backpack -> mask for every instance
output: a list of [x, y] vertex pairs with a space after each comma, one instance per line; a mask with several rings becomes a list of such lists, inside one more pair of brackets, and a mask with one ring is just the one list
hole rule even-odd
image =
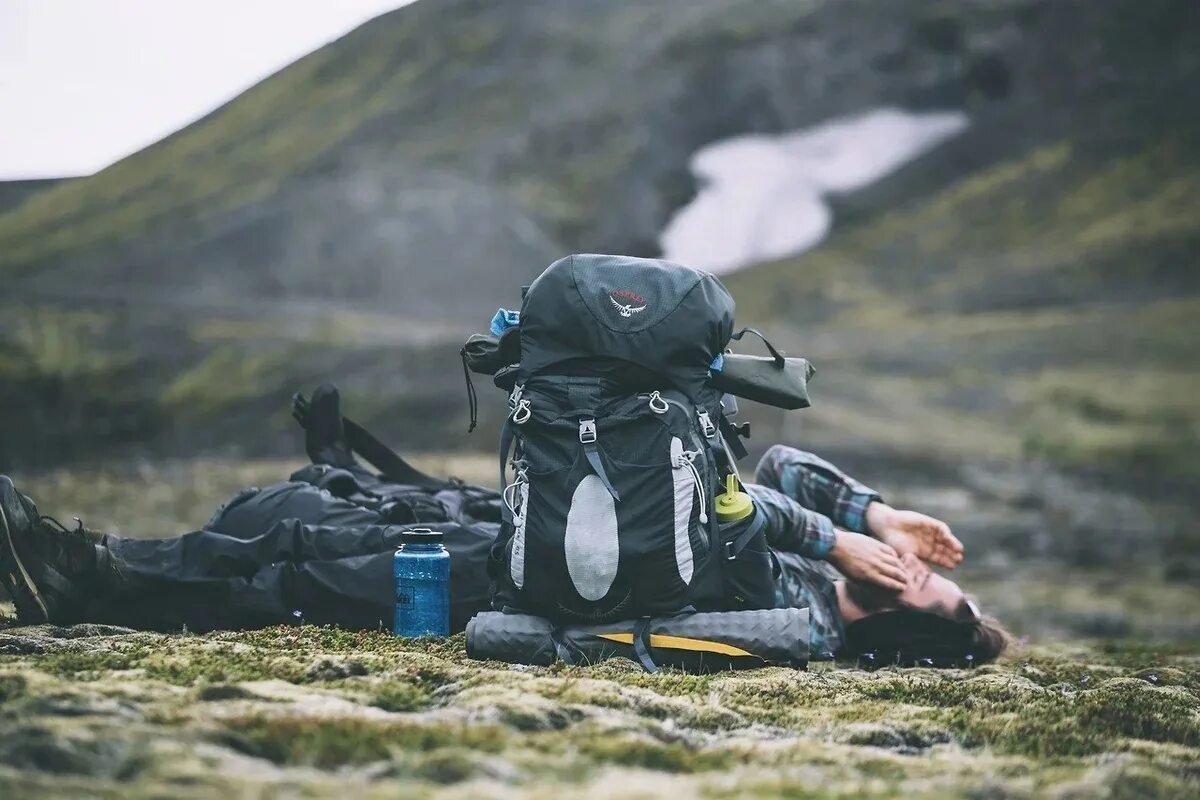
[[[722, 584], [722, 564], [728, 554], [712, 502], [730, 465], [721, 429], [721, 394], [707, 383], [733, 333], [734, 300], [715, 276], [667, 261], [608, 255], [572, 255], [551, 264], [525, 292], [518, 322], [519, 364], [507, 370], [512, 384], [500, 447], [503, 522], [496, 547], [493, 605], [563, 621], [597, 622], [729, 607]], [[767, 587], [750, 606], [771, 605], [774, 589]]]

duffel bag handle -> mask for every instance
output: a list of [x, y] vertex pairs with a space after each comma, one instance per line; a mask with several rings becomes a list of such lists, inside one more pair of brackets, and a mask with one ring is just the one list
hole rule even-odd
[[740, 331], [731, 336], [731, 340], [740, 340], [747, 333], [752, 333], [762, 340], [775, 362], [775, 366], [780, 369], [784, 368], [785, 364], [785, 358], [769, 341], [760, 331], [752, 327], [747, 326]]

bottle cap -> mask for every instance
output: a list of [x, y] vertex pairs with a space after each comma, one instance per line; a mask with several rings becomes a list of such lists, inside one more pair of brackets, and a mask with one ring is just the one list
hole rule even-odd
[[443, 540], [443, 536], [442, 532], [433, 530], [428, 528], [412, 528], [401, 531], [401, 544], [425, 544], [430, 545], [441, 544]]
[[738, 478], [732, 473], [726, 477], [726, 485], [725, 492], [716, 496], [714, 502], [718, 522], [734, 522], [750, 516], [754, 510], [752, 499], [747, 493], [738, 490]]

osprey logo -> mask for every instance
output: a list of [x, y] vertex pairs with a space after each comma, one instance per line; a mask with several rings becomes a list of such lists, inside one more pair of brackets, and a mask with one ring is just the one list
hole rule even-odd
[[[628, 318], [645, 310], [648, 305], [646, 298], [626, 289], [618, 289], [609, 293], [609, 299], [621, 317]], [[627, 300], [626, 304], [620, 301]]]

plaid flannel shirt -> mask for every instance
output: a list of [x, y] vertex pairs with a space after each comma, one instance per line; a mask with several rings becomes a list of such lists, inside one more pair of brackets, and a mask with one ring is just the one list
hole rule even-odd
[[767, 451], [756, 467], [755, 484], [746, 488], [767, 516], [767, 540], [772, 547], [815, 559], [824, 559], [833, 547], [835, 526], [858, 533], [865, 533], [865, 513], [869, 503], [881, 499], [879, 494], [813, 454], [783, 445], [776, 445]]
[[870, 502], [881, 499], [879, 494], [812, 454], [778, 444], [769, 450], [757, 466], [755, 478], [758, 483], [745, 486], [766, 518], [766, 539], [773, 550], [778, 571], [776, 598], [778, 607], [801, 607], [809, 609], [810, 651], [812, 660], [831, 659], [843, 645], [845, 633], [834, 584], [842, 575], [824, 560], [834, 545], [835, 526], [859, 533], [865, 532], [865, 511]]

